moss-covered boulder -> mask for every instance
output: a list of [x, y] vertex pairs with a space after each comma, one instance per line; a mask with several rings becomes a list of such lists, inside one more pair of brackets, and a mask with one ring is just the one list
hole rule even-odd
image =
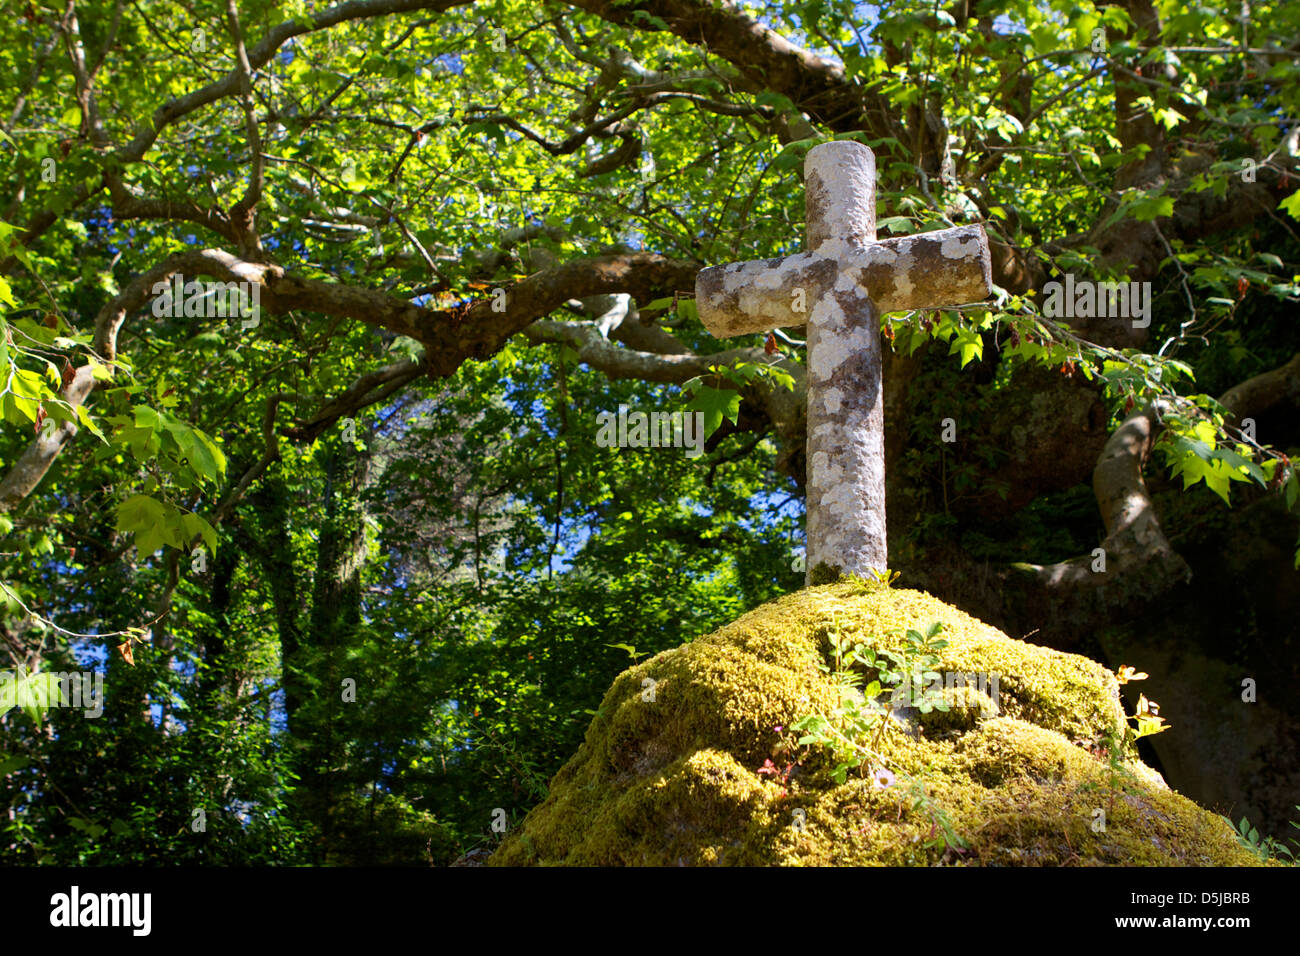
[[[759, 608], [715, 632], [634, 666], [615, 679], [578, 752], [553, 780], [549, 795], [493, 855], [491, 865], [1257, 865], [1224, 820], [1168, 789], [1158, 774], [1132, 757], [1106, 759], [1099, 744], [1123, 722], [1115, 675], [1089, 659], [1020, 642], [924, 593], [850, 580], [798, 592]], [[922, 714], [909, 707], [881, 722], [874, 760], [836, 784], [827, 749], [800, 746], [791, 725], [811, 712], [831, 713], [839, 701], [837, 685], [821, 665], [830, 663], [831, 634], [880, 649], [900, 647], [905, 628], [924, 629], [936, 619], [945, 625], [940, 671], [988, 675], [985, 689], [956, 686], [943, 691], [949, 709]]]

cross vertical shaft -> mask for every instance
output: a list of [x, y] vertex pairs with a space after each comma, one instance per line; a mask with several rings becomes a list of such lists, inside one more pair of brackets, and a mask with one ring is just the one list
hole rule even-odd
[[[855, 283], [838, 281], [813, 304], [807, 328], [808, 393], [807, 419], [806, 562], [808, 578], [820, 564], [859, 574], [887, 568], [882, 360], [878, 313], [864, 290]], [[837, 259], [864, 249], [876, 240], [875, 159], [870, 149], [846, 140], [811, 149], [805, 164], [808, 251]]]
[[991, 290], [991, 262], [984, 227], [975, 225], [877, 241], [875, 230], [875, 159], [870, 149], [853, 141], [834, 141], [810, 149], [805, 164], [808, 251], [782, 258], [730, 264], [703, 269], [696, 279], [696, 300], [703, 325], [716, 337], [725, 338], [785, 326], [807, 325], [807, 582], [822, 564], [832, 572], [862, 575], [887, 567], [880, 317], [887, 312], [936, 308], [985, 298]]

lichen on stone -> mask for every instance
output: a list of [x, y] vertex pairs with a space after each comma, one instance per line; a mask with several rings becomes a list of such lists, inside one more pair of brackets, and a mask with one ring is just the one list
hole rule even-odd
[[[1155, 772], [1127, 754], [1119, 775], [1081, 743], [1101, 740], [1124, 719], [1115, 676], [1094, 661], [1021, 642], [924, 593], [849, 578], [826, 586], [810, 587], [758, 608], [715, 632], [632, 666], [614, 681], [579, 750], [553, 780], [548, 797], [502, 842], [490, 865], [1259, 865], [1223, 819], [1169, 789]], [[831, 633], [880, 648], [901, 646], [904, 629], [924, 630], [935, 619], [945, 624], [940, 670], [998, 675], [998, 704], [971, 686], [944, 690], [951, 709], [920, 716], [917, 727], [889, 721], [878, 743], [887, 785], [865, 767], [836, 785], [826, 753], [799, 745], [791, 724], [814, 711], [830, 713], [837, 703], [837, 689], [826, 671]], [[961, 853], [934, 839], [939, 815], [966, 844]], [[644, 694], [644, 678], [653, 678], [654, 694]], [[1098, 809], [1104, 811], [1105, 829], [1097, 828]]]

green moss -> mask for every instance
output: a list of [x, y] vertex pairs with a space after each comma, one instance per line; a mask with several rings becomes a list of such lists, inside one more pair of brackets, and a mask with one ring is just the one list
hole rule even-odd
[[[1258, 865], [1223, 820], [1168, 789], [1156, 773], [1136, 762], [1127, 764], [1126, 789], [1111, 789], [1110, 767], [1071, 741], [1097, 739], [1124, 718], [1112, 673], [1090, 660], [1019, 642], [920, 591], [892, 590], [851, 579], [785, 596], [708, 635], [635, 665], [616, 679], [582, 746], [551, 784], [550, 795], [495, 852], [491, 865], [934, 865]], [[944, 691], [953, 708], [889, 723], [878, 748], [898, 781], [889, 787], [853, 773], [841, 786], [832, 782], [824, 754], [803, 752], [789, 726], [802, 715], [835, 706], [836, 689], [817, 664], [825, 660], [831, 629], [881, 647], [901, 640], [896, 628], [923, 629], [936, 618], [946, 625], [942, 670], [997, 675], [998, 702], [970, 687]], [[930, 845], [939, 811], [970, 845], [963, 855]], [[928, 800], [918, 809], [909, 788], [923, 786]], [[1105, 814], [1105, 832], [1094, 831], [1099, 807]], [[803, 761], [783, 780], [780, 773], [800, 756]]]
[[932, 737], [938, 737], [945, 734], [958, 734], [967, 732], [975, 728], [979, 722], [998, 716], [1001, 710], [991, 696], [975, 687], [957, 686], [942, 688], [941, 695], [943, 702], [947, 704], [948, 710], [933, 710], [917, 718], [926, 735]]

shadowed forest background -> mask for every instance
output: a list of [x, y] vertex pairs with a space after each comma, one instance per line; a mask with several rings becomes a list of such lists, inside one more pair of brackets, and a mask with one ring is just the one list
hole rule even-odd
[[[493, 818], [513, 823], [542, 801], [619, 671], [802, 586], [804, 330], [718, 342], [702, 329], [690, 298], [702, 266], [799, 252], [803, 243], [802, 157], [819, 141], [856, 137], [877, 153], [881, 237], [980, 221], [992, 241], [996, 295], [984, 308], [884, 317], [889, 556], [903, 587], [922, 588], [1019, 638], [1141, 670], [1171, 729], [1142, 745], [1175, 790], [1281, 838], [1300, 803], [1300, 526], [1293, 456], [1300, 445], [1300, 4], [1182, 0], [712, 3], [705, 0], [201, 2], [21, 2], [0, 19], [0, 476], [0, 804], [0, 856], [11, 864], [446, 864], [498, 841]], [[597, 446], [597, 415], [619, 409], [705, 412], [706, 453]], [[1044, 285], [1064, 276], [1152, 283], [1151, 321], [1043, 315]], [[247, 315], [157, 307], [175, 279], [255, 287], [261, 309]], [[103, 671], [103, 716], [41, 703], [36, 673]]]

